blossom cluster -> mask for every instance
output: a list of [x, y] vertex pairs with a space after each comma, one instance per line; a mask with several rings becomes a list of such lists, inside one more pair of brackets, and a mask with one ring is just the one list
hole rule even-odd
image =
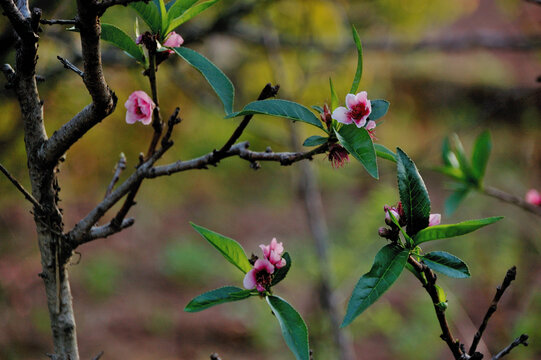
[[257, 259], [253, 265], [253, 267], [245, 276], [243, 284], [246, 289], [257, 289], [257, 291], [262, 293], [269, 290], [275, 269], [283, 268], [286, 264], [286, 260], [282, 257], [284, 250], [282, 242], [278, 243], [274, 237], [269, 245], [260, 244], [263, 254], [263, 258]]

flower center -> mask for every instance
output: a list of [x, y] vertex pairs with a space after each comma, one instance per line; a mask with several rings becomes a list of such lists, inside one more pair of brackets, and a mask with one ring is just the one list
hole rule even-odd
[[358, 120], [365, 116], [369, 114], [369, 110], [366, 104], [361, 103], [357, 103], [351, 108], [349, 113], [350, 113], [351, 118]]
[[267, 289], [270, 287], [272, 279], [272, 274], [270, 274], [265, 270], [267, 269], [263, 269], [255, 274], [257, 284], [258, 284]]

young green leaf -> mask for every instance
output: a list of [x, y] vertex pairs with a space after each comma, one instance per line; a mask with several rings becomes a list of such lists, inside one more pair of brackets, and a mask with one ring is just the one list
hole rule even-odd
[[470, 183], [476, 186], [478, 185], [478, 179], [471, 166], [466, 156], [462, 143], [457, 135], [453, 133], [451, 140], [453, 146], [455, 150], [454, 154], [455, 154], [460, 168], [465, 175], [465, 179]]
[[376, 150], [376, 155], [381, 158], [391, 161], [396, 163], [396, 154], [389, 149], [383, 145], [379, 144], [374, 144], [375, 152]]
[[221, 0], [209, 0], [194, 6], [190, 8], [183, 12], [181, 16], [178, 17], [171, 20], [170, 21], [168, 26], [166, 32], [167, 33], [175, 29], [175, 28], [188, 21], [197, 15], [202, 12], [216, 3]]
[[394, 244], [389, 244], [382, 248], [375, 257], [374, 262], [370, 271], [361, 277], [354, 290], [349, 301], [346, 315], [341, 326], [344, 327], [348, 325], [358, 316], [377, 300], [398, 278], [406, 264], [409, 254], [408, 250], [402, 248]]
[[457, 168], [458, 170], [459, 166], [458, 161], [454, 153], [452, 152], [449, 140], [446, 136], [442, 144], [442, 160], [445, 166], [455, 168]]
[[448, 308], [446, 295], [443, 289], [439, 285], [435, 284], [434, 283], [434, 287], [435, 287], [438, 299], [438, 303], [434, 304], [442, 310], [444, 311]]
[[202, 74], [216, 93], [224, 105], [225, 114], [230, 114], [233, 112], [234, 90], [233, 85], [227, 76], [209, 60], [194, 50], [184, 47], [178, 47], [173, 49], [177, 54]]
[[282, 258], [286, 260], [286, 265], [280, 268], [275, 270], [274, 276], [272, 281], [271, 286], [273, 286], [277, 284], [285, 278], [291, 266], [291, 260], [290, 255], [286, 251], [282, 256]]
[[193, 228], [222, 254], [227, 260], [238, 268], [244, 273], [246, 273], [252, 269], [252, 267], [241, 245], [233, 239], [229, 238], [205, 228], [199, 226], [192, 223], [190, 223]]
[[339, 105], [339, 100], [337, 94], [333, 85], [332, 79], [329, 76], [329, 81], [331, 96], [331, 111], [335, 110]]
[[451, 215], [456, 210], [459, 205], [467, 195], [469, 193], [469, 189], [467, 188], [462, 188], [455, 190], [446, 200], [444, 206], [445, 212], [447, 215]]
[[371, 112], [368, 118], [368, 120], [377, 120], [382, 117], [386, 114], [390, 105], [389, 101], [378, 99], [374, 100], [371, 100]]
[[310, 356], [309, 354], [308, 331], [305, 323], [302, 318], [293, 307], [280, 297], [271, 295], [266, 298], [269, 305], [279, 322], [285, 342], [298, 360], [309, 360]]
[[362, 77], [363, 67], [363, 54], [361, 41], [355, 26], [352, 25], [352, 33], [357, 50], [358, 56], [357, 68], [356, 71], [353, 82], [350, 92], [352, 94], [356, 94]]
[[485, 173], [487, 164], [489, 159], [492, 146], [490, 135], [490, 131], [485, 131], [477, 137], [474, 146], [472, 154], [472, 165], [473, 169], [476, 174], [479, 184], [481, 184]]
[[155, 3], [150, 1], [147, 3], [141, 1], [139, 2], [134, 2], [130, 3], [130, 7], [132, 7], [149, 27], [153, 33], [158, 33], [161, 29], [161, 19], [160, 15], [159, 10]]
[[312, 105], [311, 108], [321, 114], [322, 112], [323, 114], [324, 110], [321, 106], [317, 105]]
[[252, 114], [258, 114], [269, 115], [287, 118], [297, 121], [301, 121], [315, 126], [323, 130], [324, 130], [322, 123], [309, 109], [304, 106], [294, 102], [278, 99], [269, 99], [267, 100], [260, 100], [249, 103], [239, 112], [229, 114], [226, 118], [230, 118]]
[[422, 229], [428, 226], [430, 211], [430, 202], [429, 195], [423, 180], [420, 175], [414, 162], [399, 148], [397, 148], [397, 171], [398, 185], [400, 197], [407, 221], [407, 233], [412, 236]]
[[311, 136], [308, 138], [303, 142], [303, 146], [308, 146], [306, 147], [322, 145], [328, 141], [328, 139], [329, 138], [325, 137], [314, 135], [315, 136]]
[[145, 56], [142, 50], [135, 42], [132, 38], [123, 31], [117, 27], [113, 25], [107, 24], [102, 24], [101, 39], [110, 43], [114, 45], [122, 50], [131, 57], [140, 63], [144, 65], [145, 63]]
[[375, 147], [369, 134], [365, 128], [357, 128], [355, 124], [349, 124], [341, 127], [339, 131], [334, 130], [339, 141], [349, 153], [361, 163], [369, 174], [376, 179], [379, 178]]
[[465, 262], [453, 255], [449, 253], [442, 251], [435, 251], [427, 254], [423, 256], [423, 262], [430, 268], [441, 273], [450, 277], [457, 278], [465, 278], [470, 277], [469, 270]]
[[173, 1], [169, 2], [166, 6], [168, 11], [168, 18], [170, 23], [175, 19], [179, 17], [187, 10], [195, 4], [198, 0], [176, 0], [178, 1]]
[[498, 216], [500, 217], [492, 217], [475, 220], [470, 220], [454, 224], [430, 226], [418, 232], [413, 238], [416, 246], [424, 242], [454, 237], [466, 234], [501, 220], [504, 217]]
[[242, 300], [252, 296], [251, 290], [247, 290], [232, 286], [226, 286], [202, 294], [191, 300], [185, 307], [184, 311], [189, 312], [198, 312], [219, 304]]
[[166, 34], [167, 36], [167, 31], [166, 31], [169, 24], [166, 7], [164, 1], [165, 0], [153, 0], [157, 7], [159, 11], [160, 19], [160, 39], [164, 41]]

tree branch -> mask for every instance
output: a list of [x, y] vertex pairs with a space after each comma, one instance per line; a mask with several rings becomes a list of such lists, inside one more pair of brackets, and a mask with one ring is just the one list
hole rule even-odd
[[77, 0], [78, 14], [78, 26], [80, 33], [84, 66], [83, 81], [93, 101], [57, 131], [52, 136], [43, 146], [39, 154], [42, 161], [48, 164], [54, 164], [74, 143], [93, 127], [114, 111], [117, 101], [116, 95], [109, 88], [104, 77], [101, 59], [100, 37], [101, 29], [99, 17], [103, 12], [89, 1]]
[[529, 339], [529, 335], [523, 334], [519, 336], [521, 337], [516, 338], [513, 342], [492, 358], [492, 360], [498, 360], [502, 358], [506, 355], [510, 353], [514, 348], [520, 345], [528, 346], [528, 342], [526, 341]]
[[73, 19], [41, 19], [40, 22], [40, 24], [49, 25], [75, 25], [77, 24], [77, 20]]
[[12, 183], [23, 195], [26, 199], [32, 203], [36, 209], [36, 210], [41, 212], [43, 211], [42, 207], [36, 199], [22, 186], [18, 180], [14, 178], [2, 164], [0, 164], [0, 170]]
[[0, 0], [0, 6], [3, 8], [5, 16], [7, 16], [14, 28], [18, 36], [26, 40], [37, 41], [38, 37], [33, 30], [31, 26], [29, 21], [30, 13], [26, 13], [27, 5], [21, 8], [25, 9], [24, 14], [17, 5], [12, 0]]
[[117, 233], [128, 227], [132, 226], [136, 220], [133, 218], [128, 218], [123, 220], [120, 226], [116, 226], [111, 222], [105, 225], [101, 226], [95, 226], [90, 229], [88, 236], [81, 239], [78, 245], [85, 244], [83, 243], [89, 242], [96, 239], [105, 238], [109, 236]]
[[519, 197], [505, 192], [496, 188], [490, 187], [485, 187], [479, 191], [483, 192], [482, 193], [489, 196], [500, 200], [507, 203], [515, 205], [525, 210], [538, 216], [541, 216], [541, 206], [536, 206], [527, 202], [523, 199]]
[[440, 336], [447, 344], [453, 355], [456, 360], [459, 360], [463, 358], [463, 352], [459, 340], [455, 339], [451, 331], [446, 318], [445, 310], [436, 305], [440, 302], [436, 285], [437, 278], [434, 272], [425, 265], [417, 261], [410, 255], [407, 262], [412, 265], [414, 269], [420, 273], [424, 273], [426, 277], [427, 282], [422, 284], [425, 289], [430, 296], [432, 300], [437, 317], [442, 333]]
[[[242, 121], [225, 144], [222, 147], [218, 152], [220, 154], [226, 153], [240, 137], [254, 115], [252, 114], [244, 116]], [[279, 90], [279, 85], [273, 86], [269, 82], [262, 90], [257, 100], [264, 100], [268, 98], [276, 96]]]
[[476, 333], [472, 342], [472, 344], [468, 352], [469, 355], [473, 355], [475, 353], [476, 349], [490, 318], [497, 309], [498, 302], [499, 302], [502, 296], [511, 283], [516, 277], [516, 266], [514, 266], [508, 270], [504, 279], [501, 285], [497, 287], [497, 290], [495, 295], [490, 306], [487, 311], [478, 331]]
[[82, 71], [69, 61], [59, 56], [57, 56], [57, 59], [63, 64], [65, 69], [71, 70], [77, 74], [82, 78], [84, 78], [84, 72]]
[[105, 198], [111, 193], [115, 185], [118, 181], [121, 174], [126, 167], [126, 163], [127, 163], [124, 153], [121, 153], [120, 156], [119, 160], [115, 167], [114, 171], [115, 171], [112, 179], [106, 191]]

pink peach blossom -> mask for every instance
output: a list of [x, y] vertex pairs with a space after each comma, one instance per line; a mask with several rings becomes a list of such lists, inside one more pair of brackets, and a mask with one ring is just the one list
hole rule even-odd
[[284, 251], [283, 242], [278, 243], [274, 237], [269, 245], [260, 244], [260, 248], [262, 249], [264, 257], [273, 265], [277, 268], [280, 268], [286, 265], [286, 260], [281, 257]]
[[256, 288], [260, 292], [264, 292], [270, 285], [272, 280], [272, 276], [271, 276], [274, 272], [274, 266], [269, 260], [265, 258], [256, 260], [254, 267], [244, 276], [243, 284], [246, 289], [252, 289]]
[[[184, 39], [178, 34], [176, 32], [172, 31], [166, 38], [164, 43], [163, 45], [167, 47], [179, 47], [184, 43]], [[170, 53], [172, 53], [175, 51], [171, 50], [166, 50]]]
[[126, 122], [129, 124], [133, 124], [138, 121], [141, 121], [145, 125], [149, 125], [152, 120], [152, 114], [155, 107], [155, 104], [150, 97], [143, 91], [134, 91], [129, 97], [125, 104], [127, 110], [126, 115]]
[[538, 191], [534, 189], [530, 189], [526, 194], [525, 198], [526, 202], [527, 202], [533, 205], [540, 206], [541, 206], [541, 195]]
[[334, 110], [331, 117], [341, 123], [348, 124], [354, 123], [359, 128], [360, 128], [366, 125], [370, 127], [369, 131], [374, 128], [376, 124], [372, 121], [367, 125], [367, 120], [371, 112], [371, 102], [367, 98], [367, 91], [363, 91], [356, 94], [347, 94], [346, 99], [346, 107], [339, 107]]
[[429, 225], [427, 226], [432, 226], [439, 225], [441, 221], [441, 214], [435, 213], [437, 214], [430, 214], [429, 219]]

